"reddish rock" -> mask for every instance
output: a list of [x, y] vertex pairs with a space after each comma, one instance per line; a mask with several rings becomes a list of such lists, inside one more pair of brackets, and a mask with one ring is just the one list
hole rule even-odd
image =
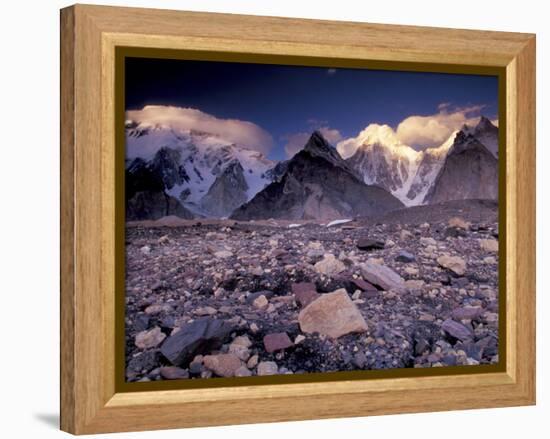
[[442, 323], [441, 328], [448, 334], [453, 337], [462, 341], [469, 340], [473, 338], [473, 332], [470, 327], [468, 327], [451, 319], [447, 319]]
[[363, 291], [367, 291], [378, 292], [377, 288], [375, 286], [368, 282], [362, 279], [358, 278], [357, 279], [353, 278], [352, 277], [351, 281], [357, 288]]
[[452, 311], [452, 317], [457, 320], [474, 320], [479, 318], [483, 311], [484, 311], [482, 307], [478, 306], [471, 307], [467, 306], [465, 307], [457, 308]]
[[291, 290], [293, 294], [296, 294], [305, 291], [312, 291], [316, 292], [316, 287], [314, 283], [308, 282], [301, 282], [297, 283], [292, 283], [291, 286]]
[[301, 283], [293, 283], [291, 286], [292, 293], [294, 294], [296, 301], [300, 306], [304, 307], [319, 297], [319, 293], [317, 293], [316, 288], [314, 283], [303, 282]]
[[205, 356], [203, 360], [204, 366], [208, 369], [212, 371], [217, 375], [223, 377], [231, 377], [235, 376], [236, 371], [244, 364], [241, 361], [236, 355], [231, 353], [225, 354], [209, 355]]
[[354, 303], [350, 299], [345, 289], [340, 289], [331, 293], [323, 294], [316, 300], [303, 309], [300, 313], [298, 319], [301, 330], [306, 333], [313, 333], [315, 332], [326, 335], [334, 339], [353, 332], [365, 332], [368, 328], [366, 323], [361, 313]]
[[189, 378], [189, 374], [187, 370], [174, 366], [160, 367], [160, 374], [164, 379], [169, 380], [181, 379], [185, 379]]
[[264, 336], [263, 340], [264, 346], [267, 352], [270, 353], [287, 348], [293, 346], [293, 343], [288, 336], [286, 332], [280, 333], [274, 333]]

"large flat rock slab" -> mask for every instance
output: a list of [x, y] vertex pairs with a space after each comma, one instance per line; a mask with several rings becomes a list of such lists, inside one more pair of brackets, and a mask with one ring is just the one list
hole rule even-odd
[[318, 333], [326, 335], [334, 339], [350, 333], [367, 331], [368, 327], [360, 311], [352, 301], [345, 289], [340, 289], [331, 293], [323, 294], [304, 308], [300, 313], [298, 318], [301, 330], [307, 333]]

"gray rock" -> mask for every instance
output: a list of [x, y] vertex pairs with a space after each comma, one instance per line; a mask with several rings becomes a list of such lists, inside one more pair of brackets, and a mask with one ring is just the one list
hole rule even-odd
[[367, 363], [367, 359], [366, 356], [364, 352], [357, 352], [353, 357], [353, 362], [357, 367], [362, 369], [365, 365]]
[[178, 332], [166, 339], [161, 348], [161, 353], [173, 364], [178, 366], [185, 365], [197, 354], [207, 353], [220, 347], [233, 329], [233, 326], [221, 320], [210, 318], [202, 318], [190, 323], [182, 326]]
[[185, 379], [189, 378], [189, 373], [187, 370], [174, 366], [160, 367], [160, 374], [164, 379], [168, 380]]
[[143, 371], [149, 371], [156, 367], [158, 360], [158, 352], [155, 350], [149, 350], [132, 357], [128, 363], [127, 368], [127, 376], [131, 376], [132, 374], [136, 374]]
[[482, 307], [478, 306], [468, 307], [463, 307], [454, 309], [451, 314], [454, 319], [459, 320], [467, 320], [465, 319], [471, 320], [478, 319], [482, 313], [484, 311]]
[[261, 361], [257, 366], [257, 372], [258, 376], [261, 376], [274, 375], [278, 373], [278, 366], [275, 362], [269, 361]]
[[420, 355], [424, 353], [430, 346], [429, 342], [426, 339], [422, 338], [418, 340], [417, 339], [415, 346], [415, 353], [416, 355]]
[[401, 250], [397, 256], [395, 258], [396, 261], [400, 262], [409, 263], [414, 261], [415, 259], [414, 255], [404, 250]]
[[333, 276], [338, 274], [345, 270], [345, 266], [342, 262], [335, 258], [334, 254], [327, 253], [322, 260], [318, 262], [314, 265], [314, 269], [319, 273], [329, 276]]
[[472, 330], [467, 327], [466, 326], [451, 319], [447, 319], [442, 323], [441, 328], [448, 334], [453, 337], [462, 341], [469, 340], [473, 338], [473, 334]]
[[437, 261], [439, 265], [450, 270], [459, 276], [465, 275], [466, 267], [466, 263], [464, 259], [458, 256], [443, 255], [437, 258]]
[[279, 333], [274, 333], [268, 334], [264, 336], [263, 341], [265, 349], [269, 354], [276, 351], [285, 349], [293, 346], [293, 343], [288, 336], [286, 332]]
[[365, 238], [360, 238], [357, 242], [356, 246], [359, 250], [366, 251], [384, 249], [385, 245], [385, 243], [381, 241]]
[[379, 286], [385, 290], [396, 290], [403, 291], [405, 288], [404, 279], [398, 274], [388, 267], [367, 261], [366, 263], [360, 265], [361, 273], [364, 279], [373, 284]]
[[138, 348], [143, 349], [147, 349], [155, 347], [159, 345], [166, 337], [159, 327], [155, 327], [154, 329], [148, 330], [143, 331], [137, 334], [135, 338], [135, 344]]

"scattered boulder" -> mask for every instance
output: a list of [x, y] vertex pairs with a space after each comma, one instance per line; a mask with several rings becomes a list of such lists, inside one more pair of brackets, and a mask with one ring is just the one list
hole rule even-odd
[[175, 366], [165, 366], [160, 368], [160, 374], [164, 379], [169, 380], [185, 379], [189, 378], [189, 371]]
[[480, 306], [467, 306], [465, 307], [457, 308], [452, 311], [451, 315], [453, 319], [460, 320], [473, 320], [478, 319], [483, 312], [483, 308]]
[[268, 353], [272, 353], [276, 351], [285, 349], [293, 346], [293, 343], [288, 336], [286, 332], [279, 333], [274, 333], [268, 334], [264, 336], [263, 341], [265, 349]]
[[450, 270], [459, 276], [465, 275], [466, 269], [466, 263], [462, 257], [456, 256], [443, 255], [439, 257], [438, 256], [437, 261], [439, 265]]
[[318, 262], [314, 265], [314, 269], [319, 273], [329, 276], [333, 276], [338, 274], [345, 270], [345, 266], [344, 263], [337, 259], [336, 259], [334, 255], [330, 253], [327, 253], [322, 260]]
[[423, 289], [425, 285], [425, 281], [420, 279], [421, 280], [417, 280], [411, 279], [406, 281], [405, 282], [405, 287], [409, 290], [419, 290]]
[[213, 315], [217, 313], [217, 310], [214, 308], [210, 306], [206, 306], [204, 307], [200, 307], [195, 310], [195, 314], [199, 316], [208, 316]]
[[248, 303], [253, 303], [255, 299], [262, 295], [266, 297], [265, 298], [269, 300], [270, 299], [274, 296], [274, 292], [272, 291], [267, 290], [263, 290], [261, 291], [257, 291], [248, 295], [247, 299], [246, 299]]
[[247, 368], [252, 369], [257, 366], [257, 365], [259, 361], [259, 357], [256, 353], [255, 355], [251, 356], [248, 361], [247, 364]]
[[254, 298], [253, 304], [255, 308], [260, 309], [266, 309], [269, 304], [269, 302], [265, 295], [262, 294], [255, 299]]
[[275, 362], [271, 361], [261, 361], [257, 366], [257, 375], [260, 376], [274, 375], [278, 373], [278, 366]]
[[384, 249], [385, 245], [386, 244], [382, 241], [375, 240], [366, 238], [360, 238], [357, 242], [356, 246], [359, 250], [366, 251], [382, 249]]
[[481, 249], [487, 252], [498, 252], [499, 248], [498, 240], [494, 239], [481, 239], [480, 238], [479, 243]]
[[363, 332], [368, 329], [367, 325], [362, 315], [357, 307], [349, 297], [345, 289], [340, 289], [331, 293], [323, 294], [319, 298], [312, 302], [299, 313], [298, 321], [303, 332], [310, 333], [319, 333], [335, 339], [343, 335], [355, 332]]
[[233, 253], [230, 251], [225, 250], [222, 250], [214, 252], [214, 256], [217, 258], [222, 259], [228, 258], [233, 256]]
[[150, 330], [146, 330], [138, 333], [135, 338], [135, 344], [138, 348], [143, 349], [147, 349], [155, 347], [159, 345], [166, 337], [159, 327], [155, 327]]
[[133, 325], [134, 330], [140, 332], [145, 330], [148, 329], [151, 321], [151, 317], [149, 315], [145, 314], [140, 314], [135, 318], [134, 323], [134, 327]]
[[241, 335], [243, 336], [238, 336], [232, 341], [231, 345], [235, 345], [242, 346], [248, 348], [252, 345], [252, 342], [247, 335]]
[[379, 292], [378, 291], [378, 290], [375, 286], [368, 282], [360, 278], [354, 279], [356, 278], [351, 278], [351, 282], [354, 286], [363, 291]]
[[155, 315], [159, 314], [163, 312], [169, 312], [173, 309], [172, 308], [169, 304], [152, 304], [145, 309], [145, 313], [148, 315]]
[[362, 369], [367, 363], [367, 358], [364, 352], [360, 351], [360, 352], [355, 353], [353, 357], [353, 362], [358, 368]]
[[470, 228], [470, 223], [459, 217], [452, 217], [448, 222], [448, 226], [453, 228], [457, 228], [466, 230]]
[[233, 354], [237, 356], [240, 360], [245, 361], [250, 357], [250, 352], [249, 347], [253, 344], [247, 336], [240, 336], [235, 338], [231, 344], [229, 345], [228, 352]]
[[473, 333], [471, 329], [462, 324], [451, 319], [447, 319], [442, 323], [441, 327], [447, 334], [456, 339], [463, 341], [469, 340], [473, 338]]
[[126, 374], [128, 378], [135, 374], [142, 372], [147, 372], [151, 370], [157, 366], [158, 360], [158, 351], [154, 350], [150, 350], [139, 352], [138, 354], [131, 358], [127, 365]]
[[399, 262], [409, 263], [415, 261], [415, 259], [414, 255], [404, 250], [401, 250], [397, 256], [395, 258], [396, 261]]
[[437, 243], [435, 239], [431, 237], [421, 237], [419, 241], [421, 245], [427, 246], [432, 245], [430, 246], [435, 246]]
[[397, 290], [401, 291], [405, 289], [404, 283], [404, 279], [398, 274], [388, 267], [383, 265], [377, 264], [368, 261], [360, 265], [361, 273], [364, 279], [371, 283], [380, 287], [385, 290]]
[[252, 375], [252, 373], [246, 366], [242, 365], [235, 371], [234, 376], [237, 377], [247, 377]]
[[304, 282], [300, 283], [291, 283], [291, 290], [295, 297], [296, 302], [303, 307], [307, 305], [314, 300], [319, 297], [319, 293], [317, 293], [315, 284], [308, 282]]
[[220, 347], [233, 329], [232, 325], [224, 321], [207, 317], [205, 317], [184, 325], [177, 332], [166, 339], [161, 348], [161, 353], [174, 365], [179, 366], [187, 364], [195, 355], [209, 352]]
[[409, 231], [404, 229], [400, 231], [400, 239], [402, 240], [406, 240], [413, 237], [413, 234]]
[[229, 353], [228, 354], [206, 355], [203, 360], [203, 363], [205, 367], [213, 372], [217, 375], [221, 377], [233, 377], [239, 369], [243, 364], [239, 358], [235, 354]]

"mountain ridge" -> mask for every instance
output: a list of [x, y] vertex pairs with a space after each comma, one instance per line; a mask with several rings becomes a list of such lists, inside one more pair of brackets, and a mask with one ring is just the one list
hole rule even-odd
[[286, 171], [279, 181], [275, 181], [261, 191], [252, 199], [234, 211], [230, 218], [238, 220], [265, 219], [271, 218], [333, 220], [358, 216], [364, 216], [378, 212], [389, 211], [403, 206], [399, 200], [383, 189], [377, 186], [367, 186], [361, 179], [328, 143], [319, 132], [314, 132], [303, 149], [296, 154], [288, 162]]

